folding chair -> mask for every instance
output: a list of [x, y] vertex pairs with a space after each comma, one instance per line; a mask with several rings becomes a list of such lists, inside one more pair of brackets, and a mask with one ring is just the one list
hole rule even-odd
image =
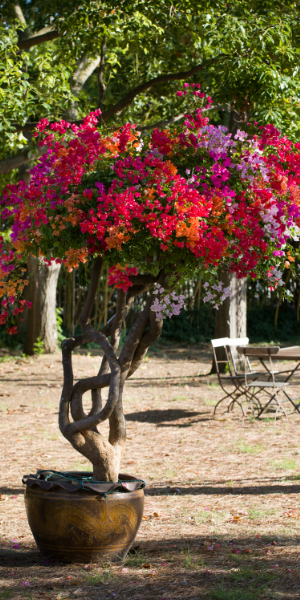
[[[221, 406], [222, 408], [227, 399], [228, 401], [224, 412], [231, 412], [234, 408], [239, 407], [244, 418], [249, 410], [253, 413], [258, 413], [261, 407], [253, 393], [249, 393], [245, 381], [245, 372], [239, 372], [237, 368], [236, 361], [232, 349], [241, 345], [246, 346], [249, 342], [249, 338], [229, 338], [227, 337], [211, 340], [217, 375], [220, 386], [226, 395], [220, 400], [217, 403], [214, 410], [214, 417]], [[247, 369], [247, 375], [251, 380], [256, 379], [260, 374], [252, 370], [249, 358], [244, 356], [245, 371]], [[225, 373], [221, 372], [219, 367], [221, 364], [227, 367]], [[215, 349], [223, 349], [220, 355]]]
[[[259, 405], [259, 411], [257, 417], [260, 417], [268, 409], [275, 406], [275, 422], [278, 413], [283, 413], [287, 419], [287, 414], [279, 397], [280, 392], [285, 393], [284, 388], [289, 385], [288, 382], [284, 382], [276, 381], [275, 374], [278, 372], [273, 369], [272, 356], [273, 355], [278, 353], [279, 347], [275, 346], [271, 347], [259, 348], [260, 354], [264, 354], [269, 361], [269, 367], [266, 366], [266, 370], [268, 374], [267, 380], [255, 379], [256, 380], [251, 379], [245, 368], [244, 382], [248, 398]], [[244, 365], [246, 365], [246, 360], [249, 364], [249, 356], [256, 356], [258, 349], [254, 347], [249, 348], [241, 347], [237, 347], [238, 352], [244, 356]], [[267, 402], [263, 405], [261, 399], [261, 394], [265, 394], [267, 398]]]

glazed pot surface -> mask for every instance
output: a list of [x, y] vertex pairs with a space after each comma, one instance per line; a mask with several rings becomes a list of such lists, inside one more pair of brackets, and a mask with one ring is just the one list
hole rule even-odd
[[89, 562], [97, 559], [106, 560], [120, 560], [126, 555], [135, 538], [143, 516], [144, 500], [144, 494], [143, 489], [127, 492], [114, 492], [104, 496], [85, 490], [70, 492], [58, 487], [47, 491], [36, 485], [25, 489], [25, 502], [28, 521], [37, 545], [43, 556], [66, 562]]

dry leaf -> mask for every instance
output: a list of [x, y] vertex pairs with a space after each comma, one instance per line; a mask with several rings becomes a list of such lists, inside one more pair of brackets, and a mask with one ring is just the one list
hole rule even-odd
[[142, 568], [149, 569], [151, 568], [151, 564], [147, 563], [144, 563], [142, 566]]

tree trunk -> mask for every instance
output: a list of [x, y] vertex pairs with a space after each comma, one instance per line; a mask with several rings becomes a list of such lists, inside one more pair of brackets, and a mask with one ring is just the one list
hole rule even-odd
[[[230, 285], [232, 294], [221, 306], [217, 312], [215, 326], [215, 338], [228, 337], [234, 338], [239, 337], [246, 337], [247, 333], [247, 314], [246, 310], [247, 302], [247, 279], [245, 278], [238, 280], [235, 274], [221, 272], [219, 280], [224, 283], [226, 287]], [[244, 104], [244, 111], [240, 114], [235, 110], [233, 104], [230, 116], [229, 131], [234, 135], [240, 123], [247, 120], [246, 108], [249, 102], [246, 97]], [[213, 360], [212, 372], [216, 372]]]
[[54, 262], [48, 267], [44, 262], [41, 262], [39, 266], [38, 281], [38, 305], [39, 303], [38, 319], [37, 338], [40, 338], [44, 344], [44, 351], [47, 353], [54, 353], [57, 348], [57, 342], [58, 338], [56, 320], [56, 294], [57, 282], [61, 265]]
[[31, 255], [28, 260], [29, 289], [27, 298], [32, 302], [32, 306], [27, 313], [27, 327], [24, 348], [24, 352], [29, 355], [34, 355], [34, 345], [40, 337], [44, 344], [44, 351], [47, 353], [54, 353], [57, 347], [56, 304], [56, 290], [58, 277], [60, 269], [60, 264], [54, 263], [49, 267]]
[[[231, 286], [232, 295], [227, 298], [216, 312], [215, 331], [215, 338], [229, 337], [231, 338], [246, 337], [247, 333], [247, 278], [238, 279], [235, 274], [231, 274], [221, 270], [218, 281], [222, 281], [225, 287]], [[225, 360], [225, 351], [221, 348], [217, 350], [217, 355], [219, 360]], [[212, 373], [217, 371], [213, 360]], [[222, 371], [222, 364], [218, 367]], [[226, 365], [224, 363], [224, 370]]]
[[238, 279], [236, 275], [231, 275], [230, 282], [232, 293], [229, 304], [229, 337], [233, 338], [246, 337], [247, 333], [247, 278]]
[[75, 325], [74, 320], [75, 314], [75, 269], [69, 273], [69, 272], [65, 271], [65, 290], [64, 313], [64, 324], [70, 336], [74, 334]]
[[[156, 283], [167, 285], [167, 279], [162, 272], [156, 277], [149, 275], [139, 275], [132, 277], [132, 285], [127, 292], [119, 289], [117, 294], [116, 313], [100, 331], [95, 330], [90, 324], [89, 320], [95, 300], [102, 267], [102, 260], [99, 256], [94, 263], [86, 300], [78, 320], [84, 334], [67, 339], [62, 342], [64, 381], [59, 410], [59, 426], [62, 433], [75, 449], [88, 459], [93, 464], [93, 478], [97, 481], [118, 481], [121, 455], [126, 441], [126, 425], [122, 403], [123, 389], [126, 379], [132, 375], [142, 362], [150, 345], [158, 339], [161, 333], [163, 320], [157, 321], [151, 306], [157, 296], [153, 293], [133, 324], [118, 357], [116, 353], [119, 346], [122, 324], [128, 315], [134, 299]], [[104, 354], [98, 374], [95, 376], [79, 380], [74, 384], [72, 361], [72, 352], [75, 348], [92, 341], [96, 342], [102, 349]], [[83, 394], [91, 390], [92, 409], [87, 415], [83, 408]], [[107, 418], [109, 422], [109, 436], [108, 441], [98, 428]], [[107, 400], [102, 408], [101, 389], [109, 387]]]

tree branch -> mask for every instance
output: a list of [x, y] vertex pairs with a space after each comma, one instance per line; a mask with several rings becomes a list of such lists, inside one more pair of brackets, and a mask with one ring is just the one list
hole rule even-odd
[[198, 65], [197, 65], [186, 71], [182, 71], [175, 73], [163, 74], [156, 77], [135, 87], [129, 92], [119, 101], [111, 107], [102, 113], [101, 117], [105, 120], [109, 118], [115, 114], [120, 112], [130, 104], [134, 99], [138, 95], [151, 88], [152, 87], [161, 83], [165, 83], [171, 81], [186, 79], [199, 72], [209, 65], [213, 64], [221, 60], [228, 59], [230, 55], [220, 55], [220, 56], [206, 61]]
[[52, 28], [44, 33], [38, 32], [34, 35], [25, 39], [19, 40], [18, 44], [19, 50], [28, 50], [32, 47], [43, 43], [49, 41], [51, 41], [59, 37], [61, 37], [61, 33], [60, 33]]
[[128, 378], [137, 370], [146, 354], [150, 346], [160, 337], [162, 330], [163, 324], [163, 320], [157, 321], [156, 318], [156, 314], [150, 310], [150, 326], [148, 330], [144, 334], [134, 354], [127, 377]]
[[73, 92], [78, 93], [82, 88], [87, 80], [92, 74], [98, 66], [100, 62], [100, 56], [96, 56], [95, 59], [92, 59], [85, 57], [79, 62], [78, 66], [73, 75], [73, 79], [74, 83], [72, 86]]
[[[200, 64], [187, 71], [181, 71], [177, 73], [161, 75], [146, 82], [145, 82], [134, 88], [119, 101], [111, 107], [102, 113], [101, 117], [104, 121], [115, 114], [120, 112], [130, 104], [137, 95], [158, 84], [177, 80], [186, 79], [199, 72], [209, 65], [219, 61], [228, 59], [230, 55], [222, 55], [220, 56]], [[35, 129], [37, 122], [29, 122], [23, 125], [14, 124], [16, 131], [31, 131]], [[74, 121], [78, 125], [82, 124], [82, 120]]]
[[103, 73], [105, 60], [106, 40], [107, 40], [106, 36], [104, 36], [103, 41], [101, 48], [101, 56], [97, 76], [99, 91], [98, 108], [101, 108], [102, 106], [105, 90], [105, 85], [103, 81]]
[[151, 125], [143, 126], [137, 126], [138, 131], [144, 131], [151, 130], [155, 128], [160, 128], [176, 122], [180, 120], [184, 117], [186, 113], [182, 113], [178, 115], [169, 119], [159, 121]]
[[91, 278], [86, 300], [79, 317], [79, 323], [83, 331], [87, 325], [95, 299], [96, 294], [103, 263], [102, 257], [98, 257], [95, 261], [93, 267]]
[[74, 348], [90, 341], [90, 336], [82, 335], [75, 338], [67, 339], [62, 342], [62, 358], [64, 378], [64, 383], [60, 402], [59, 413], [59, 427], [64, 436], [67, 427], [70, 423], [69, 416], [69, 406], [73, 388], [73, 380], [72, 355]]
[[[142, 131], [151, 130], [155, 128], [160, 128], [176, 122], [181, 119], [185, 117], [186, 113], [180, 113], [180, 114], [174, 117], [164, 120], [159, 121], [153, 124], [145, 126], [140, 125], [142, 126], [137, 125], [137, 130]], [[211, 105], [207, 108], [203, 108], [203, 112], [206, 111], [218, 110], [223, 111], [230, 111], [230, 105], [228, 104], [226, 105]]]
[[46, 152], [47, 152], [48, 148], [44, 145], [43, 147], [34, 149], [34, 154], [30, 157], [28, 157], [29, 149], [17, 155], [10, 158], [6, 159], [0, 161], [0, 175], [8, 173], [14, 169], [18, 168], [22, 165], [32, 160], [37, 158]]
[[14, 12], [17, 18], [22, 24], [26, 25], [26, 21], [23, 12], [19, 3], [18, 0], [14, 0]]

